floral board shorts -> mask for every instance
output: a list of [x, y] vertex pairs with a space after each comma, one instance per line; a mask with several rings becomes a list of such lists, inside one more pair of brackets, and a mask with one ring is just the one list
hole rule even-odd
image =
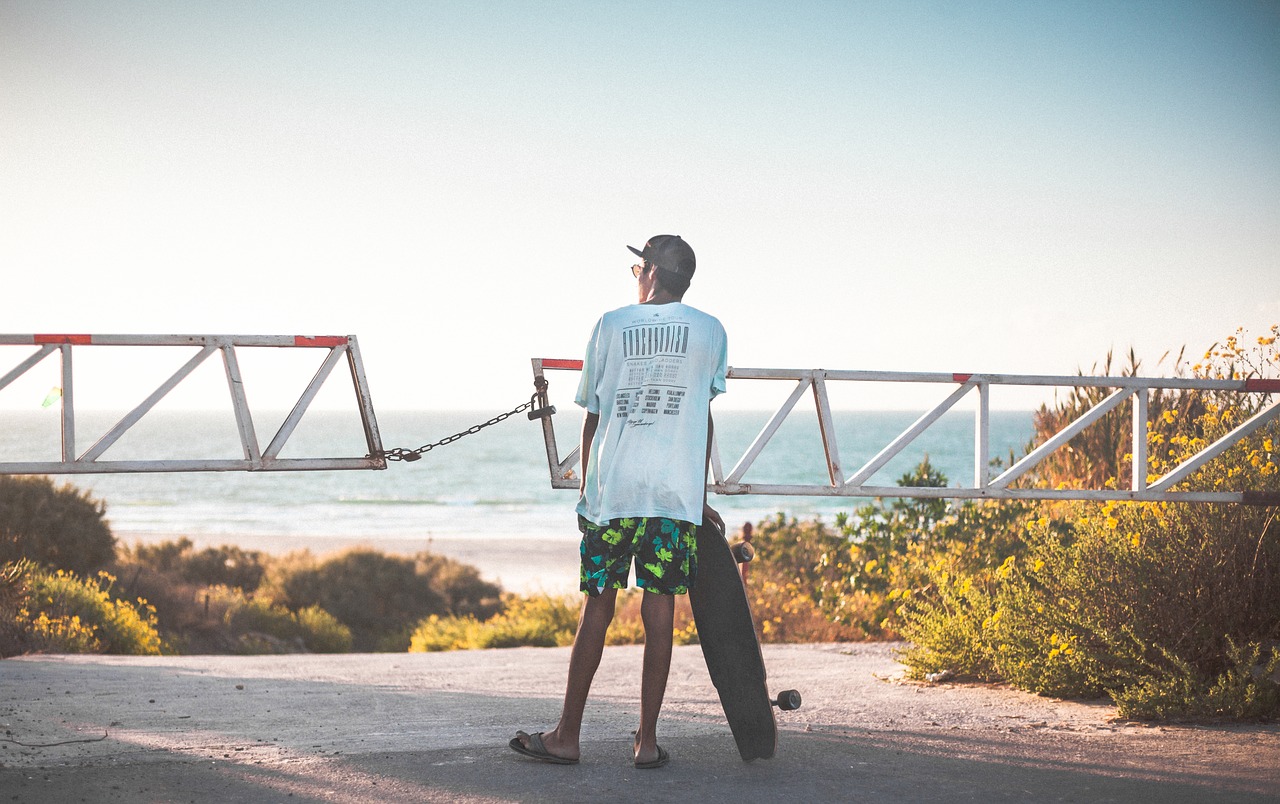
[[616, 518], [605, 525], [597, 525], [579, 515], [578, 524], [583, 536], [581, 544], [580, 590], [592, 596], [599, 596], [606, 588], [625, 589], [634, 556], [637, 587], [649, 592], [671, 595], [685, 594], [696, 578], [697, 564], [696, 525], [686, 521], [655, 517]]

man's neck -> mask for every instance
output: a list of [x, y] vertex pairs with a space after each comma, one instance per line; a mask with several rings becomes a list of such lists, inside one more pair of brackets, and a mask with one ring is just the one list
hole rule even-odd
[[659, 288], [655, 288], [647, 297], [640, 300], [640, 304], [659, 305], [674, 303], [678, 303], [682, 301], [682, 296], [677, 296]]

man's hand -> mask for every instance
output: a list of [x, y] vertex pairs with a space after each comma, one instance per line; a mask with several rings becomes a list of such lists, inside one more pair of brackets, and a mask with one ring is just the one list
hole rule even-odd
[[710, 524], [717, 528], [722, 534], [726, 532], [725, 524], [719, 513], [708, 505], [704, 504], [703, 513], [703, 526]]

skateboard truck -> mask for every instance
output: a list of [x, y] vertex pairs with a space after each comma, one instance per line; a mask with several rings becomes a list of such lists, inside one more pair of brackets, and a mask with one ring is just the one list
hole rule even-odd
[[771, 701], [772, 705], [784, 711], [792, 711], [800, 708], [802, 704], [802, 698], [800, 692], [794, 689], [788, 689], [780, 692], [775, 699]]

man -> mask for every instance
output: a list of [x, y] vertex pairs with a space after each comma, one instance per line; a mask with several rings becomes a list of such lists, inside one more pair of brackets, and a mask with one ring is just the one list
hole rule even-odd
[[618, 590], [625, 587], [634, 557], [637, 586], [644, 590], [641, 611], [645, 635], [641, 689], [640, 724], [634, 740], [634, 767], [648, 770], [666, 765], [670, 755], [657, 744], [656, 729], [671, 662], [675, 595], [686, 593], [697, 573], [696, 530], [706, 516], [724, 527], [706, 503], [706, 475], [711, 439], [710, 400], [726, 389], [727, 339], [719, 320], [681, 302], [696, 267], [694, 252], [678, 235], [657, 235], [640, 250], [627, 246], [642, 261], [631, 269], [638, 283], [639, 302], [605, 314], [596, 324], [588, 346], [576, 402], [586, 409], [581, 443], [582, 483], [577, 512], [582, 537], [580, 587], [586, 595], [571, 656], [564, 704], [558, 725], [547, 733], [518, 732], [509, 747], [525, 756], [562, 765], [579, 762], [582, 718], [591, 682], [599, 665]]

